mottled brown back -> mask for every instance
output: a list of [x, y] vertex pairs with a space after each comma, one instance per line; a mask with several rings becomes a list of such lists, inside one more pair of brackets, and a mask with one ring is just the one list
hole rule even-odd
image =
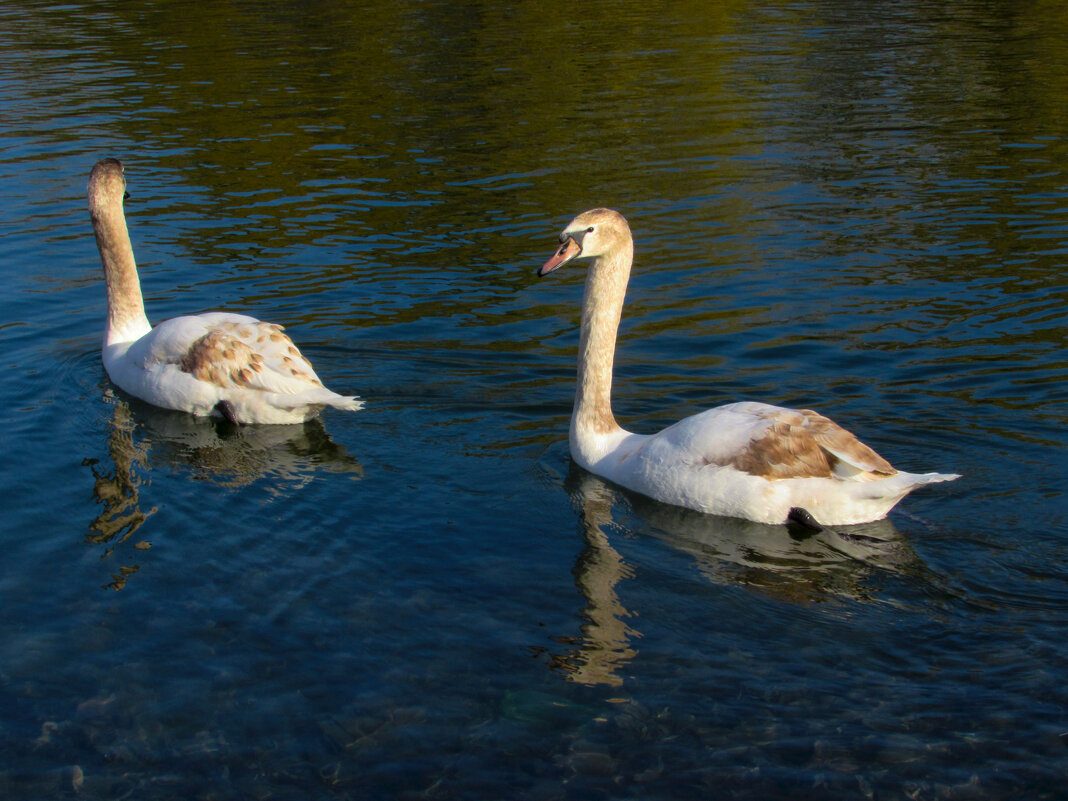
[[772, 480], [807, 477], [831, 477], [834, 473], [853, 472], [842, 468], [851, 464], [857, 474], [853, 477], [859, 480], [872, 480], [894, 474], [896, 470], [872, 449], [858, 440], [855, 436], [824, 416], [810, 410], [769, 409], [763, 416], [772, 422], [762, 436], [752, 441], [731, 463], [738, 470]]

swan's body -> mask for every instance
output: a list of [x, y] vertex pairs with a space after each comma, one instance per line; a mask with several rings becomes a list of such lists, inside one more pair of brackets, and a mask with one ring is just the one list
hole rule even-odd
[[363, 402], [327, 390], [312, 368], [280, 326], [238, 314], [217, 312], [171, 318], [153, 328], [146, 317], [134, 256], [123, 211], [126, 184], [121, 163], [113, 158], [97, 162], [88, 181], [89, 209], [104, 270], [108, 297], [108, 317], [102, 353], [105, 369], [112, 381], [126, 392], [156, 406], [203, 415], [222, 415], [236, 423], [294, 423], [304, 421], [326, 406], [349, 410], [359, 410]]
[[612, 413], [610, 398], [616, 336], [633, 257], [633, 240], [624, 216], [610, 209], [594, 209], [576, 217], [560, 235], [561, 247], [539, 271], [542, 276], [578, 257], [592, 258], [585, 285], [578, 362], [578, 380], [569, 436], [571, 456], [580, 466], [626, 488], [664, 502], [712, 514], [743, 518], [764, 523], [782, 523], [792, 517], [827, 525], [855, 524], [880, 519], [907, 493], [920, 485], [956, 479], [959, 475], [932, 473], [920, 475], [896, 471], [887, 461], [836, 423], [810, 410], [794, 410], [753, 402], [733, 403], [691, 416], [653, 435], [632, 434], [619, 426]]

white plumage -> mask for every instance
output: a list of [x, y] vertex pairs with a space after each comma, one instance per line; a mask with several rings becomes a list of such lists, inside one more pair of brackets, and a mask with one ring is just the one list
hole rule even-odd
[[104, 270], [108, 297], [108, 318], [102, 353], [105, 369], [112, 381], [126, 392], [156, 406], [203, 415], [221, 415], [240, 423], [297, 423], [312, 417], [325, 406], [355, 411], [364, 404], [354, 396], [342, 396], [325, 388], [313, 369], [281, 327], [239, 314], [216, 312], [172, 318], [152, 328], [146, 316], [134, 256], [123, 210], [126, 184], [122, 164], [113, 158], [99, 161], [91, 172], [88, 190], [89, 209]]
[[633, 257], [633, 240], [625, 217], [610, 209], [594, 209], [577, 216], [560, 234], [561, 247], [538, 272], [543, 276], [575, 258], [591, 258], [585, 288], [579, 348], [577, 387], [569, 439], [572, 458], [582, 467], [627, 488], [661, 501], [707, 513], [781, 524], [791, 517], [826, 525], [856, 524], [880, 519], [911, 490], [925, 484], [957, 479], [955, 474], [901, 472], [850, 433], [827, 418], [809, 410], [794, 410], [753, 402], [734, 403], [696, 414], [652, 435], [634, 434], [617, 425], [611, 409], [611, 382], [617, 331]]

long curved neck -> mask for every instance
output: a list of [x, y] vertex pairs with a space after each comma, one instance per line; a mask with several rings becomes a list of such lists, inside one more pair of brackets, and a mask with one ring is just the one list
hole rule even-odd
[[108, 318], [104, 344], [133, 340], [145, 334], [151, 327], [145, 314], [142, 295], [132, 246], [122, 208], [120, 206], [93, 210], [91, 214], [94, 231], [104, 270], [108, 303]]
[[585, 287], [578, 359], [578, 377], [574, 408], [571, 423], [571, 442], [581, 441], [583, 435], [603, 435], [621, 431], [613, 415], [611, 407], [611, 390], [616, 339], [633, 256], [633, 243], [628, 236], [618, 247], [596, 258], [589, 267]]

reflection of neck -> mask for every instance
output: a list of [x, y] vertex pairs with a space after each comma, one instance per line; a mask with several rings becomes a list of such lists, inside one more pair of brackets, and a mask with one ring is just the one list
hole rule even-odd
[[117, 401], [114, 408], [113, 418], [109, 424], [108, 451], [114, 466], [114, 473], [98, 473], [94, 467], [94, 495], [105, 508], [89, 525], [90, 533], [85, 536], [88, 542], [99, 544], [113, 543], [103, 554], [109, 555], [117, 545], [125, 541], [156, 511], [155, 507], [145, 513], [139, 506], [139, 490], [142, 480], [137, 473], [137, 469], [147, 467], [147, 444], [135, 442], [133, 434], [136, 427], [131, 411], [125, 403]]
[[617, 674], [637, 653], [630, 645], [630, 640], [641, 635], [624, 622], [631, 614], [619, 599], [616, 588], [619, 581], [632, 575], [632, 571], [609, 542], [604, 530], [611, 522], [611, 499], [606, 488], [591, 487], [583, 492], [583, 521], [587, 546], [578, 559], [574, 571], [577, 585], [587, 600], [585, 614], [588, 620], [582, 627], [584, 635], [582, 645], [573, 655], [570, 679], [578, 683], [620, 686], [624, 680]]
[[611, 407], [611, 389], [616, 338], [633, 255], [632, 242], [629, 237], [618, 246], [595, 259], [588, 270], [584, 296], [578, 359], [578, 378], [572, 424], [573, 433], [607, 434], [621, 429], [614, 419]]
[[98, 210], [91, 215], [97, 243], [104, 269], [108, 301], [108, 320], [106, 336], [107, 343], [137, 338], [147, 332], [150, 327], [145, 314], [141, 290], [132, 246], [123, 212], [120, 206]]

